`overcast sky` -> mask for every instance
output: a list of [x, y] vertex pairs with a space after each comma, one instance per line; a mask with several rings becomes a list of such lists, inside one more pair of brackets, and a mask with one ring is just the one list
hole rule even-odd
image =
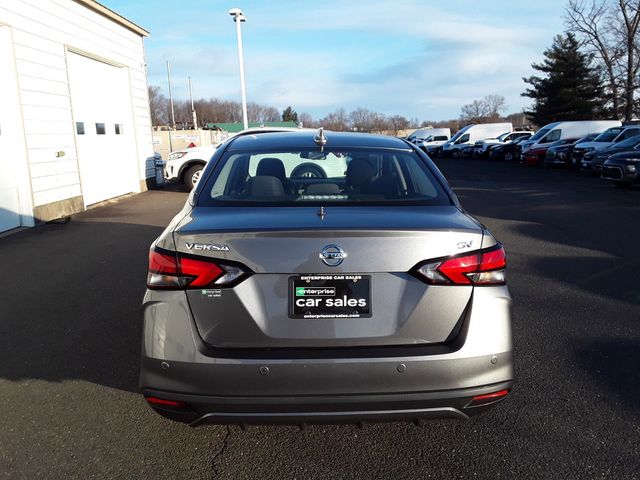
[[420, 119], [439, 120], [459, 117], [461, 105], [492, 93], [506, 96], [509, 113], [520, 111], [529, 103], [519, 95], [525, 89], [521, 78], [532, 73], [530, 64], [541, 59], [543, 50], [551, 44], [554, 35], [563, 32], [562, 0], [490, 0], [407, 1], [371, 0], [364, 2], [327, 0], [322, 2], [246, 0], [235, 2], [208, 0], [101, 0], [104, 4], [152, 33], [145, 41], [149, 84], [160, 86], [167, 93], [166, 60], [172, 63], [174, 98], [188, 98], [187, 76], [192, 76], [195, 97], [215, 97], [240, 100], [235, 26], [227, 11], [233, 7], [242, 8], [247, 18], [243, 31], [248, 100], [283, 108], [290, 104], [299, 112], [307, 112], [318, 118], [339, 107], [349, 110], [361, 106], [390, 115], [399, 114]]

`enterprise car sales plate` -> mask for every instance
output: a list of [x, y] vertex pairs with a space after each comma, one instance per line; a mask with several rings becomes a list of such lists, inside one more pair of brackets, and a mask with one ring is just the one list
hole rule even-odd
[[341, 274], [337, 275], [308, 275], [289, 277], [289, 317], [294, 318], [321, 319], [356, 318], [371, 317], [371, 280], [370, 276]]

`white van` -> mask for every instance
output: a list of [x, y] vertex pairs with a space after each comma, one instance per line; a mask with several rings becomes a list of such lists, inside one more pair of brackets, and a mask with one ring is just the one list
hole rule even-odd
[[442, 154], [445, 156], [450, 156], [454, 158], [460, 157], [462, 153], [462, 149], [468, 147], [472, 148], [476, 141], [491, 138], [495, 138], [504, 133], [512, 132], [514, 126], [509, 122], [503, 123], [474, 124], [466, 126], [456, 133], [449, 141], [442, 145]]
[[528, 140], [521, 143], [521, 152], [524, 153], [533, 148], [544, 147], [553, 142], [566, 139], [578, 139], [587, 135], [595, 133], [600, 133], [611, 127], [616, 127], [621, 125], [621, 121], [609, 120], [596, 120], [594, 121], [570, 121], [554, 122], [546, 125]]
[[449, 140], [451, 136], [450, 128], [426, 128], [414, 131], [407, 139], [409, 141], [415, 144], [425, 151], [428, 152], [443, 144]]

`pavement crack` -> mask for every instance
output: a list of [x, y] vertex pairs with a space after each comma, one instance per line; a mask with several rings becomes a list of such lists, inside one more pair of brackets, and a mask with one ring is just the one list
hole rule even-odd
[[231, 430], [228, 424], [225, 428], [225, 432], [221, 447], [218, 450], [214, 455], [212, 459], [212, 467], [214, 475], [213, 479], [214, 478], [218, 477], [218, 470], [217, 461], [225, 452], [228, 445], [228, 440], [231, 434]]

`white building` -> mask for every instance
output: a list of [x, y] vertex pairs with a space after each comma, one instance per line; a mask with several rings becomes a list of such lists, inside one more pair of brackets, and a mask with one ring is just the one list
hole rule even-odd
[[143, 41], [148, 32], [93, 0], [1, 0], [0, 5], [0, 232], [58, 218], [84, 210], [87, 206], [125, 194], [146, 189], [147, 179], [153, 177], [153, 151]]

